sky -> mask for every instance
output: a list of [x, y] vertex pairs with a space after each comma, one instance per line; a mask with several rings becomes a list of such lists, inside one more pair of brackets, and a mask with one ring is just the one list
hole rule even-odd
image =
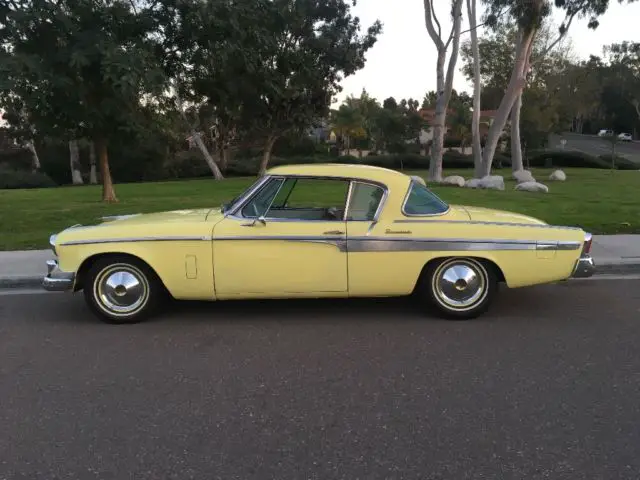
[[[338, 103], [349, 95], [358, 96], [364, 87], [370, 95], [381, 101], [389, 97], [422, 99], [427, 91], [436, 89], [436, 49], [426, 30], [424, 19], [424, 8], [422, 0], [359, 0], [352, 13], [360, 18], [364, 30], [377, 19], [383, 23], [383, 31], [375, 45], [367, 54], [365, 68], [342, 81], [343, 90], [337, 97]], [[615, 0], [610, 0], [609, 10], [600, 19], [600, 26], [594, 31], [587, 28], [587, 19], [574, 19], [568, 33], [576, 56], [587, 59], [590, 54], [602, 55], [602, 46], [627, 40], [640, 42], [640, 30], [637, 25], [640, 18], [640, 2], [622, 6]], [[435, 0], [436, 12], [442, 25], [443, 35], [450, 30], [449, 0]], [[459, 70], [462, 63], [459, 58], [453, 85], [456, 90], [471, 92], [471, 87]], [[468, 29], [465, 0], [463, 10], [463, 31]], [[557, 24], [561, 23], [564, 14], [554, 10], [554, 19]], [[461, 40], [469, 39], [469, 33], [465, 33]]]

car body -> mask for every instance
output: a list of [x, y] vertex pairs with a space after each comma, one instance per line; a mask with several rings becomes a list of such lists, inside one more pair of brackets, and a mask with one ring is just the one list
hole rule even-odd
[[324, 297], [387, 297], [418, 293], [446, 317], [473, 318], [486, 310], [499, 281], [511, 287], [521, 287], [592, 275], [595, 267], [589, 253], [592, 236], [578, 227], [554, 226], [522, 214], [469, 206], [448, 205], [427, 188], [422, 179], [374, 166], [319, 164], [275, 167], [230, 203], [222, 207], [114, 217], [94, 226], [73, 226], [51, 237], [50, 242], [58, 259], [48, 262], [49, 272], [42, 282], [47, 290], [84, 290], [86, 301], [103, 320], [119, 323], [134, 322], [148, 315], [163, 290], [179, 300], [207, 300]]
[[598, 136], [600, 137], [604, 137], [613, 136], [614, 134], [613, 130], [603, 129], [598, 132]]
[[631, 140], [633, 139], [631, 134], [627, 133], [621, 133], [618, 135], [618, 139], [622, 141], [629, 142], [633, 141]]

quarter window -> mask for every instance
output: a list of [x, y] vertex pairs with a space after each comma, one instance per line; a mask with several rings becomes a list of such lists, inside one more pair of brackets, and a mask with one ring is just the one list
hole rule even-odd
[[374, 218], [384, 194], [383, 189], [379, 186], [357, 182], [354, 182], [347, 214], [347, 220], [354, 221], [372, 221]]
[[408, 215], [435, 215], [445, 213], [449, 208], [447, 204], [433, 193], [427, 187], [416, 182], [411, 182], [409, 193], [402, 212]]

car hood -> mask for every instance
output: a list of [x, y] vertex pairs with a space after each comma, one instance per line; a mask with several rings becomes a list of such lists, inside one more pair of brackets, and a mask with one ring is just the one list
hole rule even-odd
[[516, 224], [539, 225], [547, 225], [547, 223], [536, 218], [520, 214], [507, 211], [471, 206], [458, 205], [455, 207], [465, 210], [469, 216], [470, 220], [475, 222], [508, 223]]
[[138, 214], [118, 215], [102, 217], [103, 224], [113, 224], [130, 226], [164, 223], [179, 223], [205, 221], [209, 215], [219, 209], [191, 209], [187, 210], [178, 210], [145, 214]]

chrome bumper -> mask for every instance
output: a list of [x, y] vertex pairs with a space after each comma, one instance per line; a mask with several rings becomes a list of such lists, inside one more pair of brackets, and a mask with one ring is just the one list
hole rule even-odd
[[592, 257], [588, 255], [582, 255], [578, 260], [574, 269], [572, 276], [572, 278], [587, 278], [592, 276], [595, 272], [596, 267], [594, 261]]
[[48, 273], [43, 279], [42, 283], [44, 290], [57, 292], [73, 290], [75, 282], [75, 272], [65, 272], [59, 269], [57, 260], [49, 260], [46, 262]]

